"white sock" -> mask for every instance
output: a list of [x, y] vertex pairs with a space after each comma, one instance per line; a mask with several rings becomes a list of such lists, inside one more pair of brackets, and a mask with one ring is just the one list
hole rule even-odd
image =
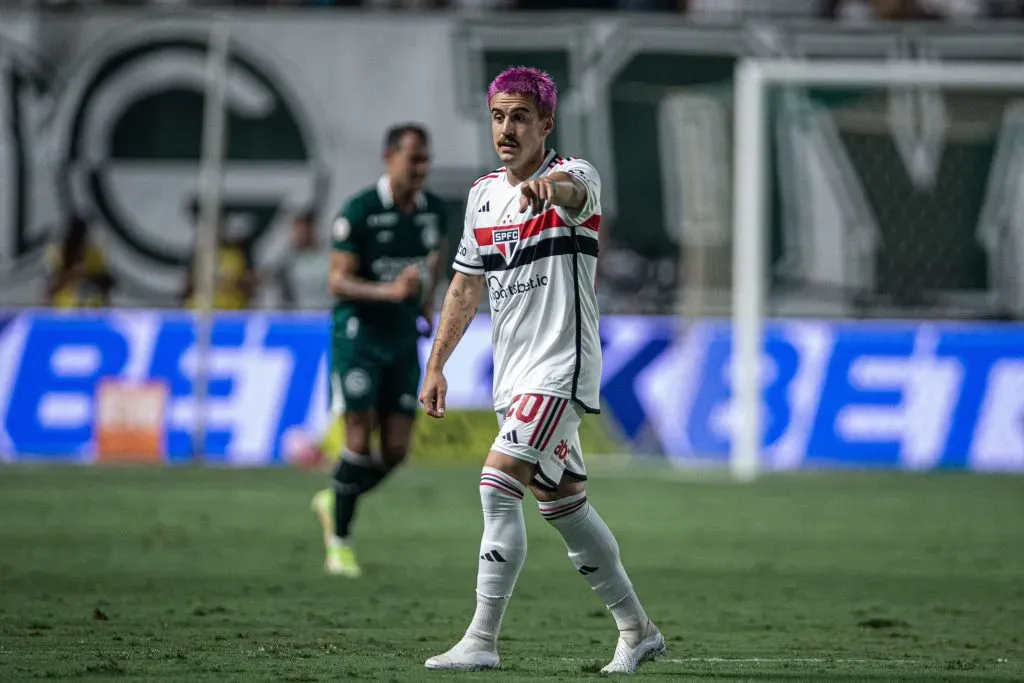
[[643, 636], [649, 620], [636, 594], [620, 559], [618, 544], [610, 530], [594, 508], [587, 501], [586, 492], [552, 502], [538, 502], [541, 515], [559, 531], [565, 543], [570, 560], [608, 607], [614, 617], [620, 633], [630, 646], [635, 646]]
[[519, 573], [525, 561], [527, 542], [522, 503], [524, 492], [524, 486], [512, 477], [494, 468], [484, 467], [481, 475], [480, 492], [484, 522], [484, 529], [481, 542], [477, 581], [477, 608], [466, 634], [493, 645], [497, 639], [506, 605], [513, 591]]

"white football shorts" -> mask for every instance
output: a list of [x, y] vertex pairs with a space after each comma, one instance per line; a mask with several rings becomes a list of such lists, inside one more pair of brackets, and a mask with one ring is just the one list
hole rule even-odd
[[514, 397], [510, 408], [504, 413], [497, 413], [499, 432], [491, 447], [495, 451], [538, 465], [534, 482], [545, 489], [556, 490], [564, 474], [579, 481], [587, 480], [578, 431], [582, 416], [579, 408], [570, 399], [538, 394], [523, 394]]

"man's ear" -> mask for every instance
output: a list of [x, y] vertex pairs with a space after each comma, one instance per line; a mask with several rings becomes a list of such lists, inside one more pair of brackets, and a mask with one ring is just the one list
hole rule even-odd
[[555, 118], [553, 113], [546, 118], [544, 124], [544, 134], [545, 136], [549, 135], [553, 132], [555, 123]]

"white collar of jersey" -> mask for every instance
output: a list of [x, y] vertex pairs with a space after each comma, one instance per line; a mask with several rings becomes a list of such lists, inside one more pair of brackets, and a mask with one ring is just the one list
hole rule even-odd
[[[385, 209], [393, 208], [394, 202], [393, 194], [388, 176], [385, 174], [380, 177], [377, 183], [377, 191], [380, 200]], [[425, 195], [421, 192], [417, 192], [415, 199], [416, 204], [420, 210], [426, 209], [426, 202]]]
[[[532, 180], [540, 177], [556, 156], [555, 150], [551, 148], [547, 153], [541, 164], [535, 173], [525, 180]], [[506, 172], [502, 175], [506, 183], [511, 186]]]

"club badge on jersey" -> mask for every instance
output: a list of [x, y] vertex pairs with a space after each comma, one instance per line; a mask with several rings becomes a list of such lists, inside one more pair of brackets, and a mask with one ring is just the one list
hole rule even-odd
[[495, 230], [492, 237], [494, 245], [504, 258], [507, 263], [511, 262], [515, 252], [516, 247], [519, 241], [520, 232], [518, 228], [507, 229]]

